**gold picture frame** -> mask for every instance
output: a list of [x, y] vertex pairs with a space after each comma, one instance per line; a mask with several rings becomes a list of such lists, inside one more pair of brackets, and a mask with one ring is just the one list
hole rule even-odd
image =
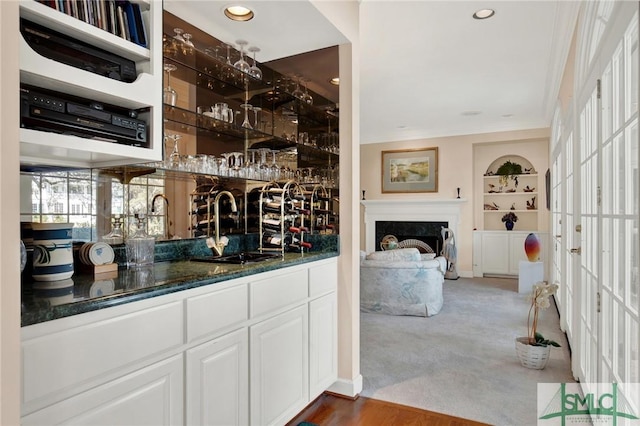
[[438, 147], [425, 148], [404, 150], [394, 150], [382, 151], [381, 159], [382, 163], [382, 193], [405, 193], [438, 192]]

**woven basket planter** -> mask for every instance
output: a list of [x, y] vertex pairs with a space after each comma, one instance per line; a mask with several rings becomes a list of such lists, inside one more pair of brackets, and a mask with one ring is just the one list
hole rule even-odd
[[535, 346], [528, 344], [528, 337], [518, 337], [515, 342], [516, 352], [520, 361], [522, 366], [532, 369], [544, 369], [549, 359], [550, 353], [550, 346]]

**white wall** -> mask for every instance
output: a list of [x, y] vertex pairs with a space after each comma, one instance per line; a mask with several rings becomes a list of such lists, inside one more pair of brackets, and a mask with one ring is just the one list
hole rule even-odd
[[20, 309], [19, 232], [19, 127], [19, 90], [18, 47], [16, 36], [19, 32], [18, 1], [0, 1], [0, 52], [2, 52], [2, 64], [0, 69], [0, 243], [0, 424], [5, 425], [19, 425], [21, 385], [20, 387]]

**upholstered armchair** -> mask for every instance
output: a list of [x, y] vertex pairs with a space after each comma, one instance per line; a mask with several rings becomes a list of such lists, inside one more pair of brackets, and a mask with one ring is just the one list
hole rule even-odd
[[360, 272], [360, 291], [361, 311], [397, 315], [430, 316], [437, 314], [443, 305], [443, 290], [444, 274], [446, 270], [446, 260], [442, 257], [436, 257], [433, 253], [421, 254], [417, 248], [399, 248], [399, 249], [375, 252], [369, 254], [361, 253]]

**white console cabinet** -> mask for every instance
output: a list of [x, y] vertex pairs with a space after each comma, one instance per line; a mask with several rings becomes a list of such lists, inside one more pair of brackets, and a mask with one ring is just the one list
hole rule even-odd
[[519, 272], [519, 264], [521, 260], [528, 260], [524, 248], [524, 242], [529, 233], [533, 232], [541, 239], [541, 250], [540, 259], [543, 263], [547, 257], [546, 253], [548, 245], [548, 234], [535, 231], [508, 231], [474, 231], [473, 248], [473, 258], [474, 276], [493, 275], [499, 275], [518, 276]]
[[28, 326], [22, 328], [22, 420], [25, 425], [68, 423], [88, 426], [96, 424], [125, 425], [135, 424], [246, 425], [284, 424], [337, 380], [337, 258], [331, 258], [284, 268]]
[[20, 79], [21, 83], [80, 97], [99, 103], [110, 104], [133, 110], [148, 110], [139, 117], [147, 122], [147, 138], [150, 144], [149, 148], [131, 146], [105, 141], [24, 128], [20, 130], [21, 150], [21, 163], [85, 167], [162, 160], [163, 139], [162, 132], [162, 81], [163, 76], [162, 61], [162, 1], [139, 1], [151, 49], [147, 49], [34, 0], [22, 0], [20, 4], [20, 16], [60, 33], [135, 62], [138, 78], [131, 83], [120, 81], [100, 75], [47, 58], [34, 51], [19, 33], [15, 36], [20, 48]]

